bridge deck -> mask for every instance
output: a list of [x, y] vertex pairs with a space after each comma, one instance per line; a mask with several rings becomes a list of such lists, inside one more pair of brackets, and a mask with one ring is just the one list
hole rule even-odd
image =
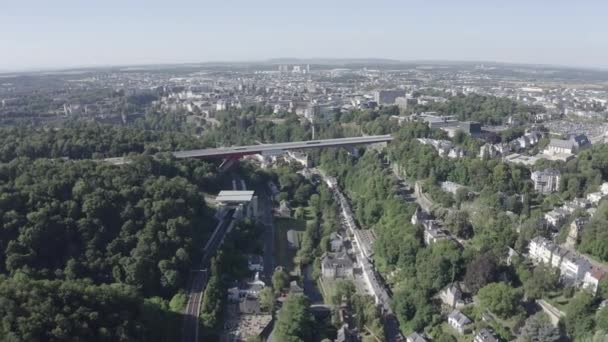
[[174, 152], [173, 154], [177, 159], [203, 157], [221, 157], [233, 155], [241, 155], [256, 154], [266, 152], [307, 149], [309, 148], [330, 147], [342, 146], [360, 144], [366, 144], [392, 141], [393, 137], [389, 135], [381, 135], [379, 136], [372, 136], [344, 138], [306, 141], [282, 143], [227, 147], [211, 149], [206, 149], [183, 151]]

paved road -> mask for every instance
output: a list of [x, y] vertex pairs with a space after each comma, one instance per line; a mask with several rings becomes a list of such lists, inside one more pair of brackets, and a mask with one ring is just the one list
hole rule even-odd
[[[358, 261], [361, 265], [364, 277], [369, 280], [368, 284], [370, 292], [377, 298], [377, 303], [383, 308], [383, 321], [385, 330], [385, 334], [388, 342], [399, 342], [405, 340], [399, 329], [399, 322], [395, 317], [390, 306], [391, 300], [390, 296], [383, 282], [374, 268], [370, 261], [361, 248], [358, 243], [352, 244]], [[348, 230], [355, 236], [355, 231], [359, 229], [356, 224], [353, 214], [347, 199], [341, 192], [337, 185], [333, 187], [334, 197], [341, 208], [340, 214]], [[317, 173], [327, 181], [327, 177], [319, 170], [312, 170], [313, 173]]]
[[270, 144], [263, 144], [243, 146], [227, 147], [211, 149], [192, 150], [173, 152], [174, 157], [178, 159], [189, 158], [197, 158], [214, 157], [218, 158], [237, 155], [262, 154], [266, 154], [281, 153], [290, 150], [298, 150], [314, 148], [344, 146], [358, 144], [370, 144], [384, 142], [389, 142], [393, 140], [392, 135], [378, 135], [376, 136], [369, 136], [329, 139], [304, 141]]
[[[259, 154], [267, 155], [280, 154], [290, 150], [299, 150], [315, 148], [346, 146], [361, 144], [372, 144], [376, 143], [389, 142], [393, 140], [392, 135], [379, 135], [375, 136], [370, 136], [354, 137], [331, 139], [303, 141], [295, 142], [241, 146], [226, 147], [209, 149], [191, 150], [172, 152], [173, 156], [178, 159], [197, 158], [213, 158], [238, 157], [246, 155]], [[115, 165], [129, 164], [129, 160], [123, 156], [103, 159], [106, 162]]]

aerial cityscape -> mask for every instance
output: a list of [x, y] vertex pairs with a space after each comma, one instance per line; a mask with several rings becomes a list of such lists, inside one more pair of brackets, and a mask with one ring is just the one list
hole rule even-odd
[[[184, 47], [183, 58], [174, 58], [175, 48], [157, 52], [165, 62], [138, 59], [140, 48], [132, 49], [116, 33], [115, 52], [125, 63], [103, 54], [81, 63], [65, 48], [65, 62], [56, 62], [55, 47], [22, 27], [6, 45], [18, 54], [36, 46], [40, 53], [0, 62], [0, 341], [363, 342], [507, 342], [608, 341], [608, 71], [599, 59], [607, 51], [588, 49], [576, 64], [578, 49], [555, 60], [551, 49], [531, 60], [530, 40], [543, 42], [541, 35], [526, 38], [512, 58], [494, 58], [492, 45], [483, 50], [483, 31], [472, 44], [488, 54], [466, 60], [456, 55], [369, 58], [391, 47], [380, 42], [364, 56], [344, 45], [345, 52], [314, 58], [294, 47], [307, 43], [312, 51], [323, 51], [323, 45], [333, 40], [316, 30], [311, 16], [304, 28], [312, 37], [294, 44], [279, 37], [301, 32], [286, 26], [269, 52], [283, 46], [285, 54], [260, 58], [264, 46], [246, 45], [252, 54], [224, 61], [201, 57], [195, 62], [197, 51]], [[56, 9], [41, 2], [31, 10], [49, 23], [79, 12], [78, 21], [90, 19], [89, 34], [107, 26], [80, 5], [61, 0]], [[276, 22], [299, 18], [288, 5], [242, 4], [233, 10], [237, 18], [247, 8], [254, 19], [281, 13]], [[461, 4], [472, 17], [482, 11], [502, 25], [521, 2], [503, 6], [505, 17], [497, 16], [495, 9], [471, 0]], [[545, 14], [556, 17], [571, 10], [573, 23], [582, 23], [581, 7], [558, 4]], [[27, 9], [16, 3], [0, 16], [8, 27], [27, 14]], [[317, 26], [344, 37], [358, 31], [346, 24], [342, 29], [329, 25], [322, 13]], [[362, 19], [358, 10], [328, 5], [327, 12]], [[361, 23], [372, 32], [353, 43], [365, 46], [383, 17]], [[133, 17], [133, 23], [145, 24], [163, 9], [154, 1], [147, 16]], [[167, 33], [190, 26], [191, 14], [184, 13], [183, 24], [166, 22]], [[65, 40], [75, 35], [65, 23], [51, 29]], [[397, 23], [386, 23], [387, 37], [406, 30]], [[491, 34], [509, 44], [511, 35], [491, 27]], [[239, 55], [243, 51], [227, 43], [214, 48]], [[250, 17], [240, 17], [245, 43]], [[425, 5], [416, 5], [409, 12], [430, 15]], [[110, 34], [126, 25], [118, 14]], [[193, 10], [227, 8], [191, 4]], [[435, 6], [439, 17], [453, 5]], [[252, 32], [266, 29], [267, 22], [251, 26]], [[233, 28], [218, 29], [218, 36], [232, 34]], [[80, 47], [95, 54], [88, 41]], [[520, 25], [532, 25], [525, 13]], [[110, 43], [100, 34], [99, 47]], [[137, 8], [126, 3], [124, 14]], [[299, 14], [319, 9], [306, 6]], [[418, 53], [433, 50], [422, 44]]]

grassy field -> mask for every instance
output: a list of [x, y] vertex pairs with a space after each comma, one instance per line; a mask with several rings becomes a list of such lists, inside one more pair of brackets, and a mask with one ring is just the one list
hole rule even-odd
[[336, 289], [337, 281], [335, 280], [320, 277], [317, 284], [320, 290], [324, 300], [325, 304], [332, 304], [330, 299], [334, 296]]
[[444, 334], [452, 336], [459, 342], [471, 342], [475, 339], [472, 333], [467, 333], [469, 334], [462, 335], [457, 331], [450, 326], [447, 322], [445, 322], [441, 324], [441, 330]]
[[567, 304], [570, 302], [571, 298], [568, 298], [564, 295], [563, 290], [558, 290], [556, 291], [552, 291], [546, 294], [543, 299], [547, 302], [552, 305], [556, 308], [561, 311], [565, 311]]
[[291, 218], [284, 218], [274, 217], [275, 229], [275, 243], [276, 259], [277, 265], [283, 266], [288, 272], [293, 271], [294, 267], [293, 259], [296, 254], [296, 250], [289, 248], [287, 237], [287, 231], [291, 229], [296, 230], [298, 233], [300, 240], [305, 230], [306, 222], [303, 220], [298, 220]]

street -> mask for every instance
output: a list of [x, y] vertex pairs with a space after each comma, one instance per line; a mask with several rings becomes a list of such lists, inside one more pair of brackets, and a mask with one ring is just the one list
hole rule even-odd
[[[371, 295], [376, 299], [376, 303], [382, 307], [383, 315], [383, 320], [386, 337], [389, 342], [396, 342], [404, 340], [399, 328], [399, 324], [392, 311], [390, 304], [391, 299], [383, 283], [378, 276], [372, 264], [364, 252], [360, 241], [356, 241], [356, 232], [359, 228], [357, 226], [351, 209], [347, 199], [340, 190], [336, 184], [332, 189], [336, 200], [340, 207], [340, 214], [345, 227], [355, 238], [356, 243], [353, 243], [353, 248], [362, 269], [363, 277]], [[320, 169], [311, 169], [312, 172], [318, 174], [327, 182], [327, 178]]]

